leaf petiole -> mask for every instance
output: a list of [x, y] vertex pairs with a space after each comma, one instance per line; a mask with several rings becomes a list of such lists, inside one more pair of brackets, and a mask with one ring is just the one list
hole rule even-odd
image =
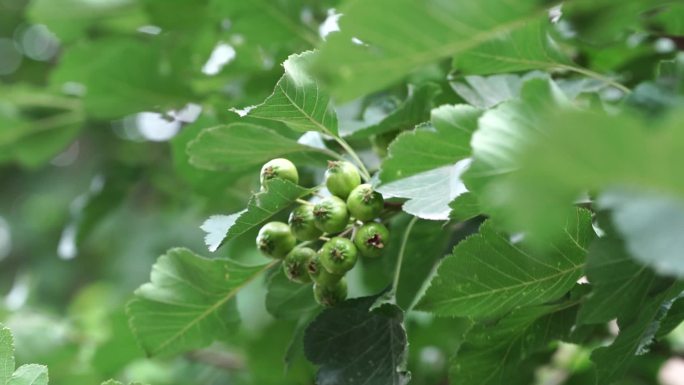
[[390, 292], [388, 293], [393, 303], [396, 303], [396, 294], [398, 286], [401, 270], [402, 265], [407, 243], [411, 232], [414, 225], [417, 221], [419, 217], [413, 217], [407, 226], [404, 232], [397, 260], [392, 286]]
[[360, 169], [361, 176], [367, 183], [371, 178], [370, 174], [365, 166], [363, 162], [355, 151], [345, 140], [340, 137], [333, 135], [333, 137], [338, 144], [344, 149], [353, 160]]

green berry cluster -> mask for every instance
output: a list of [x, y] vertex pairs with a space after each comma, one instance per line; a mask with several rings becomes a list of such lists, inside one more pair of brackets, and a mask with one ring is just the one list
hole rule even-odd
[[[389, 230], [381, 223], [375, 221], [384, 209], [383, 197], [368, 184], [362, 184], [359, 170], [351, 163], [344, 161], [329, 161], [325, 175], [325, 185], [333, 196], [326, 197], [315, 203], [303, 202], [290, 213], [288, 223], [276, 222], [269, 222], [260, 229], [256, 241], [257, 247], [265, 256], [284, 260], [282, 265], [287, 278], [294, 282], [301, 283], [313, 282], [314, 297], [319, 304], [331, 307], [347, 298], [346, 273], [354, 267], [359, 256], [371, 258], [381, 257], [389, 238]], [[266, 180], [273, 178], [282, 178], [297, 184], [299, 178], [296, 166], [286, 159], [279, 158], [269, 161], [262, 167], [261, 176], [262, 189]], [[316, 252], [312, 246], [321, 243]]]

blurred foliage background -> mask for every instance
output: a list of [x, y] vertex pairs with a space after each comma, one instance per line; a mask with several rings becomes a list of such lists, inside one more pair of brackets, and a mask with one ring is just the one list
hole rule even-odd
[[[123, 308], [135, 288], [148, 280], [151, 264], [170, 247], [183, 246], [199, 251], [206, 250], [199, 225], [210, 214], [241, 210], [259, 180], [256, 173], [237, 180], [235, 175], [193, 169], [186, 160], [185, 145], [202, 128], [238, 117], [227, 109], [260, 103], [270, 92], [282, 73], [281, 62], [291, 53], [312, 48], [320, 39], [318, 29], [334, 2], [302, 1], [64, 0], [1, 0], [0, 13], [0, 320], [14, 332], [18, 363], [35, 362], [49, 365], [51, 384], [98, 384], [111, 376], [154, 384], [284, 383], [282, 358], [295, 324], [273, 322], [264, 309], [262, 287], [257, 284], [239, 296], [243, 316], [250, 320], [235, 342], [234, 353], [211, 353], [168, 360], [144, 358], [129, 330]], [[294, 383], [306, 383], [314, 370], [300, 363], [289, 371]], [[238, 259], [258, 258], [251, 247], [227, 247], [220, 251]]]
[[[171, 359], [146, 359], [129, 330], [123, 307], [134, 289], [148, 280], [151, 264], [170, 247], [183, 246], [207, 255], [199, 225], [210, 214], [240, 211], [259, 182], [255, 171], [231, 173], [196, 169], [190, 165], [184, 148], [202, 128], [239, 119], [231, 110], [263, 102], [283, 72], [280, 65], [289, 54], [315, 48], [335, 25], [336, 0], [0, 0], [0, 320], [14, 332], [18, 362], [38, 362], [49, 366], [51, 384], [95, 384], [112, 377], [157, 385], [190, 384], [312, 384], [314, 369], [289, 342], [302, 327], [293, 321], [274, 322], [263, 306], [264, 282], [256, 282], [239, 294], [238, 303], [244, 326], [227, 346], [217, 346]], [[681, 41], [639, 31], [618, 43], [603, 46], [588, 42], [575, 42], [578, 60], [598, 71], [627, 73], [626, 84], [631, 87], [652, 78], [659, 60], [673, 58]], [[411, 332], [411, 366], [415, 383], [438, 384], [445, 376], [447, 357], [458, 344], [459, 324], [415, 314], [407, 322]], [[396, 86], [337, 111], [349, 122], [360, 114], [370, 120], [385, 116], [408, 96], [404, 86]], [[434, 80], [438, 86], [429, 92], [433, 101], [422, 108], [426, 112], [433, 105], [463, 101], [448, 82], [449, 65], [441, 62], [412, 75], [410, 81], [418, 87]], [[656, 369], [671, 353], [668, 347], [663, 355], [646, 356], [635, 365], [636, 375], [625, 384], [654, 384]], [[243, 261], [258, 261], [251, 235], [233, 241], [216, 254]], [[588, 353], [567, 348], [555, 361], [558, 367], [581, 372], [588, 367]], [[657, 109], [671, 102], [658, 88], [644, 88], [632, 102]], [[681, 19], [663, 17], [654, 24], [681, 33]], [[684, 333], [675, 332], [670, 342], [680, 354], [684, 351]], [[547, 383], [558, 383], [551, 368]], [[287, 350], [291, 361], [284, 365], [282, 357]]]

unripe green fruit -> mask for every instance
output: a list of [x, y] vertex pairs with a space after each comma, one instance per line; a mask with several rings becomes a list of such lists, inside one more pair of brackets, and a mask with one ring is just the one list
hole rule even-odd
[[343, 231], [346, 227], [349, 221], [349, 214], [347, 210], [347, 206], [343, 200], [335, 196], [331, 196], [323, 199], [315, 205], [313, 209], [314, 221], [317, 228], [326, 233], [333, 234]]
[[328, 161], [328, 167], [325, 173], [325, 181], [327, 189], [334, 195], [343, 199], [346, 199], [351, 191], [361, 183], [361, 179], [357, 168], [352, 163], [345, 161]]
[[314, 284], [313, 288], [315, 300], [320, 304], [327, 307], [334, 306], [344, 301], [347, 296], [347, 285], [346, 280], [343, 279], [331, 285], [323, 285], [316, 283]]
[[350, 194], [347, 200], [347, 207], [351, 215], [355, 218], [362, 221], [369, 221], [379, 216], [384, 207], [384, 200], [381, 194], [373, 190], [370, 184], [362, 184], [354, 189]]
[[314, 222], [313, 205], [301, 205], [291, 212], [288, 222], [295, 237], [299, 240], [305, 241], [314, 240], [322, 235], [322, 231], [316, 227]]
[[294, 247], [296, 244], [296, 240], [289, 227], [287, 224], [280, 222], [269, 222], [260, 229], [256, 239], [256, 243], [257, 247], [264, 255], [280, 259], [284, 258]]
[[381, 256], [385, 248], [386, 248], [389, 237], [389, 230], [382, 224], [374, 222], [370, 222], [358, 229], [354, 237], [354, 243], [355, 245], [363, 256], [375, 258]]
[[278, 158], [271, 160], [262, 166], [260, 177], [261, 186], [264, 187], [266, 181], [275, 178], [280, 178], [285, 179], [297, 184], [299, 180], [298, 172], [296, 166], [288, 160], [283, 158]]
[[297, 247], [288, 253], [283, 263], [283, 269], [285, 274], [290, 281], [301, 283], [311, 282], [311, 278], [308, 273], [308, 266], [310, 261], [316, 254], [316, 252], [310, 248], [304, 247]]
[[353, 242], [348, 239], [340, 237], [335, 237], [328, 241], [324, 244], [319, 253], [320, 262], [327, 271], [333, 274], [341, 275], [353, 268], [357, 260], [358, 252]]
[[343, 276], [329, 273], [321, 264], [319, 256], [316, 253], [310, 260], [307, 266], [308, 273], [312, 280], [318, 284], [326, 286], [332, 285], [338, 282]]

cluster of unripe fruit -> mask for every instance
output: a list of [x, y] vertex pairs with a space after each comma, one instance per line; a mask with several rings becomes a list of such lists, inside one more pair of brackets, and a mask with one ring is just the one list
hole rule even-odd
[[[384, 207], [383, 197], [368, 184], [362, 184], [358, 169], [351, 163], [344, 161], [330, 161], [325, 174], [325, 185], [332, 195], [314, 203], [304, 201], [290, 213], [288, 223], [278, 222], [269, 222], [261, 228], [256, 239], [256, 245], [263, 254], [272, 258], [283, 259], [283, 270], [290, 281], [301, 283], [313, 282], [314, 296], [317, 302], [325, 306], [332, 306], [347, 298], [347, 286], [344, 276], [356, 263], [359, 255], [370, 258], [375, 258], [381, 256], [389, 237], [389, 231], [383, 224], [375, 221], [381, 213]], [[274, 178], [282, 178], [297, 184], [299, 179], [296, 166], [286, 159], [278, 158], [267, 162], [261, 169], [261, 186], [265, 189], [265, 181]], [[319, 240], [324, 242], [317, 252], [309, 246]]]

